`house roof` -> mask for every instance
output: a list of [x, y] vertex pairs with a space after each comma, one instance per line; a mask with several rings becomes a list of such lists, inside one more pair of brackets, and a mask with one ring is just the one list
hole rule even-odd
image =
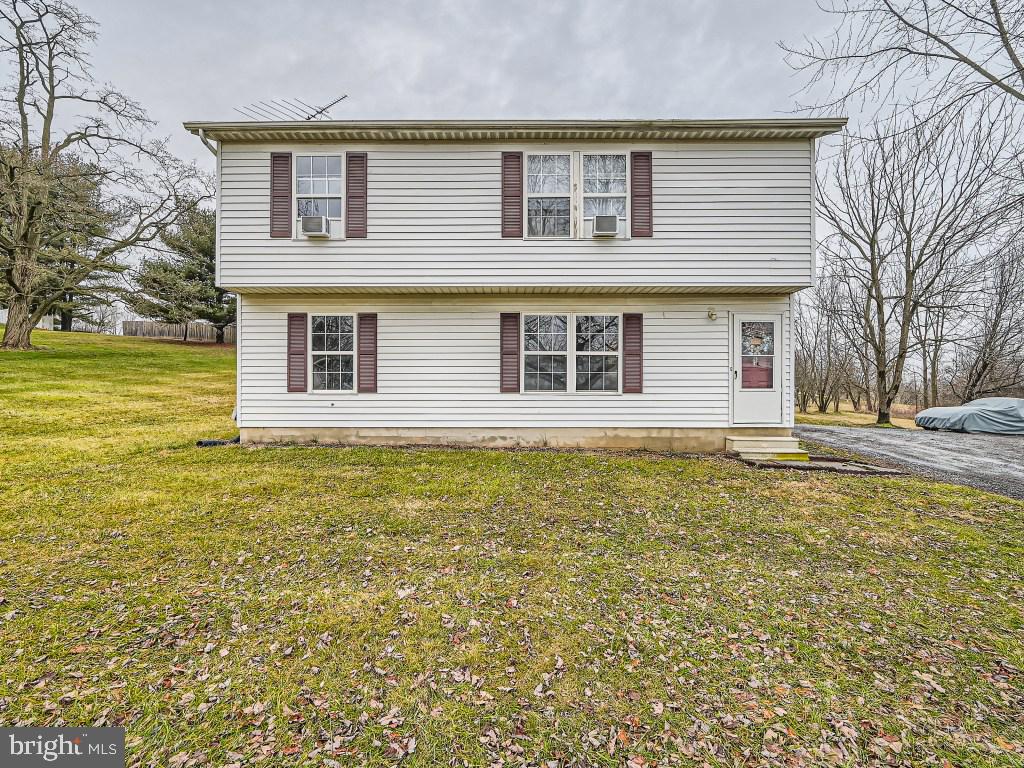
[[406, 120], [380, 121], [281, 121], [185, 122], [184, 128], [209, 140], [234, 142], [247, 141], [430, 141], [453, 142], [586, 140], [597, 141], [754, 140], [759, 139], [814, 139], [839, 131], [848, 123], [845, 117], [831, 118], [791, 118], [716, 120]]

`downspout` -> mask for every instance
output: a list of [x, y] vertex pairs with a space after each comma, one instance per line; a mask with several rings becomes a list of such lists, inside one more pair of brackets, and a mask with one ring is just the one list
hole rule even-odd
[[210, 142], [206, 137], [203, 129], [199, 127], [198, 132], [198, 136], [202, 142], [210, 152], [216, 156], [220, 155], [219, 154], [217, 147]]

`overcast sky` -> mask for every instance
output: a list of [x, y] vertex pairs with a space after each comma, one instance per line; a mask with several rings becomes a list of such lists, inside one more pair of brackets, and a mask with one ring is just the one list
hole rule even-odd
[[827, 33], [833, 22], [810, 0], [656, 0], [514, 2], [509, 0], [375, 1], [219, 0], [78, 0], [78, 5], [100, 23], [100, 38], [94, 54], [95, 74], [139, 100], [159, 123], [159, 133], [172, 136], [174, 151], [212, 166], [212, 156], [180, 127], [183, 120], [241, 119], [232, 107], [283, 97], [297, 97], [316, 105], [349, 94], [331, 113], [337, 119], [402, 118], [649, 118], [769, 117], [790, 115], [801, 81], [785, 64], [776, 42]]

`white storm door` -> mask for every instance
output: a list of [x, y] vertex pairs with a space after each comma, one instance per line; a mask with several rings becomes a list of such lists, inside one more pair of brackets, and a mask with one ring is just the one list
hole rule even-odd
[[745, 314], [733, 314], [732, 363], [732, 422], [737, 425], [756, 424], [777, 425], [782, 423], [782, 374], [781, 315]]

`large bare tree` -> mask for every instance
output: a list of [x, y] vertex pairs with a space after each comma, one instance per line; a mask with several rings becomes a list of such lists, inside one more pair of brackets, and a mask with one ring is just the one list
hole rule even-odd
[[130, 249], [151, 243], [183, 214], [208, 197], [205, 183], [194, 166], [177, 161], [167, 150], [165, 142], [146, 138], [151, 124], [141, 106], [113, 88], [94, 84], [87, 51], [98, 35], [95, 21], [64, 0], [0, 0], [0, 52], [10, 65], [13, 77], [0, 94], [0, 295], [8, 307], [8, 319], [1, 347], [11, 349], [29, 348], [34, 325], [68, 295], [124, 268], [123, 258]]
[[1002, 101], [1024, 106], [1024, 4], [1019, 0], [831, 0], [818, 5], [837, 20], [832, 34], [822, 39], [805, 41], [803, 45], [782, 44], [790, 64], [807, 75], [809, 87], [826, 90], [816, 108], [830, 110], [850, 104], [918, 105], [928, 103], [928, 111], [916, 111], [918, 119], [967, 109], [979, 100]]
[[968, 314], [968, 331], [956, 346], [950, 366], [950, 388], [962, 403], [988, 395], [1019, 393], [1024, 386], [1024, 346], [1021, 342], [1021, 334], [1024, 327], [1024, 242], [1019, 229], [1011, 234], [979, 264], [985, 270], [974, 293], [975, 301]]
[[819, 212], [830, 230], [821, 242], [827, 276], [847, 293], [838, 307], [855, 346], [862, 345], [871, 354], [878, 423], [889, 423], [892, 404], [900, 391], [908, 358], [915, 349], [914, 328], [922, 312], [944, 304], [953, 287], [968, 285], [973, 279], [976, 246], [998, 229], [1020, 201], [1008, 168], [1014, 161], [1006, 149], [1016, 126], [997, 110], [978, 117], [961, 115], [946, 126], [912, 120], [909, 128], [881, 125], [870, 139], [845, 138], [825, 177], [818, 180]]
[[[998, 274], [981, 242], [1002, 215], [1009, 220], [1019, 215], [1020, 183], [1024, 176], [1018, 121], [1024, 114], [1024, 0], [819, 0], [819, 7], [836, 21], [832, 33], [797, 44], [782, 44], [790, 64], [805, 75], [808, 109], [830, 113], [837, 109], [858, 110], [867, 121], [867, 142], [848, 142], [828, 184], [838, 208], [854, 213], [840, 227], [855, 238], [838, 236], [825, 250], [824, 265], [844, 281], [851, 271], [865, 273], [850, 284], [849, 297], [861, 310], [844, 313], [863, 342], [854, 346], [861, 368], [874, 371], [879, 395], [899, 387], [908, 354], [920, 362], [925, 405], [937, 403], [942, 396], [943, 368], [955, 382], [952, 395], [998, 390], [1015, 377], [1014, 356], [1002, 354], [993, 359], [1005, 332], [1004, 319], [1016, 315], [1008, 267], [1003, 263]], [[961, 151], [966, 127], [973, 125], [979, 138], [989, 131], [987, 151], [964, 153], [940, 198], [962, 186], [978, 192], [987, 208], [966, 204], [963, 194], [943, 204], [942, 214], [948, 222], [960, 218], [954, 211], [974, 207], [980, 216], [963, 224], [949, 237], [925, 236], [929, 259], [908, 261], [893, 236], [922, 243], [922, 237], [893, 229], [895, 220], [925, 222], [935, 218], [929, 202], [943, 185], [941, 173], [928, 173], [932, 180], [920, 186], [887, 171], [887, 164], [907, 164], [906, 147], [921, 143], [923, 129], [933, 143], [953, 152]], [[906, 165], [918, 179], [924, 166], [916, 161]], [[958, 135], [937, 141], [948, 125]], [[974, 240], [968, 247], [951, 247], [956, 241]], [[846, 186], [832, 184], [839, 175], [846, 176]], [[887, 404], [878, 403], [881, 419]], [[856, 168], [864, 160], [872, 167]], [[912, 267], [898, 269], [901, 260]], [[854, 199], [867, 189], [859, 204]], [[886, 198], [906, 194], [904, 200]], [[903, 340], [909, 322], [909, 340]]]

